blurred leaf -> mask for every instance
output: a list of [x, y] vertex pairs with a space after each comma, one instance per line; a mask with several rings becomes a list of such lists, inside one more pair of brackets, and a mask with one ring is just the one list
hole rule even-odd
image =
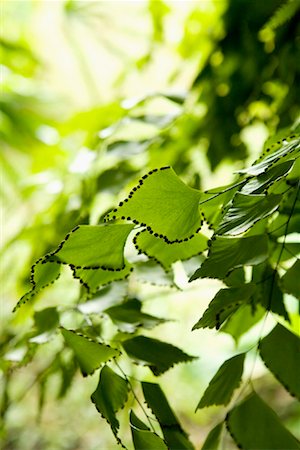
[[226, 421], [227, 426], [230, 433], [237, 445], [244, 449], [252, 449], [263, 450], [270, 449], [279, 450], [286, 449], [295, 450], [300, 448], [300, 444], [296, 439], [281, 423], [279, 419], [271, 408], [256, 394], [254, 392], [241, 403], [230, 411], [227, 416]]
[[231, 399], [234, 390], [239, 387], [242, 378], [245, 355], [245, 352], [235, 356], [224, 362], [217, 372], [211, 380], [200, 401], [197, 406], [196, 410], [213, 405], [227, 405]]
[[49, 330], [56, 328], [59, 322], [59, 315], [55, 307], [49, 307], [39, 311], [34, 312], [34, 319], [35, 325], [38, 331], [38, 332], [42, 333]]
[[300, 338], [278, 323], [275, 328], [265, 337], [260, 342], [259, 347], [260, 355], [266, 365], [279, 381], [291, 394], [300, 400], [300, 379], [299, 375], [300, 359]]
[[67, 345], [73, 350], [80, 367], [83, 376], [91, 375], [97, 369], [104, 363], [116, 356], [119, 356], [120, 354], [119, 350], [113, 348], [107, 345], [97, 342], [78, 333], [72, 330], [61, 328], [62, 333]]
[[223, 423], [220, 423], [217, 425], [211, 430], [206, 438], [201, 450], [218, 450], [221, 438], [221, 434], [223, 429]]
[[192, 361], [195, 357], [188, 355], [178, 348], [168, 343], [155, 339], [143, 336], [137, 336], [135, 337], [124, 341], [122, 344], [128, 356], [138, 363], [144, 365], [148, 366], [154, 375], [158, 376], [165, 372], [175, 364], [182, 362]]

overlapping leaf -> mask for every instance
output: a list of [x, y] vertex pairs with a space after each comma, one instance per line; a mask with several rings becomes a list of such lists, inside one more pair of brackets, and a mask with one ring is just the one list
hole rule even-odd
[[213, 405], [227, 405], [229, 402], [235, 389], [239, 386], [243, 372], [243, 368], [245, 356], [245, 353], [241, 353], [224, 362], [218, 370], [210, 382], [201, 399], [197, 406], [196, 410], [205, 407]]
[[133, 228], [132, 224], [109, 224], [93, 226], [91, 225], [81, 225], [75, 228], [65, 239], [60, 245], [57, 250], [52, 253], [50, 257], [54, 257], [59, 261], [69, 264], [75, 267], [111, 269], [111, 270], [122, 269], [124, 266], [124, 259], [123, 252], [125, 243], [129, 233]]
[[278, 323], [275, 328], [264, 338], [262, 340], [259, 347], [260, 355], [268, 368], [289, 392], [300, 400], [300, 338]]
[[192, 361], [195, 357], [188, 355], [178, 348], [168, 343], [155, 339], [143, 336], [137, 336], [123, 342], [122, 345], [129, 356], [138, 363], [148, 366], [154, 375], [158, 376], [170, 369], [173, 365], [178, 363]]
[[155, 169], [141, 179], [138, 185], [133, 188], [128, 198], [121, 202], [117, 208], [107, 215], [108, 220], [119, 218], [135, 221], [148, 227], [148, 231], [153, 232], [155, 236], [163, 237], [170, 242], [181, 240], [188, 238], [195, 233], [201, 224], [201, 220], [198, 205], [200, 196], [200, 192], [185, 185], [170, 167], [167, 167], [159, 169]]
[[119, 422], [116, 416], [116, 412], [122, 408], [123, 408], [127, 400], [128, 394], [128, 388], [127, 381], [114, 372], [112, 369], [105, 365], [101, 370], [98, 384], [96, 389], [93, 393], [91, 397], [92, 402], [94, 403], [98, 411], [109, 423], [114, 434], [119, 442], [121, 442], [117, 436], [119, 428]]
[[253, 266], [259, 264], [267, 259], [268, 255], [268, 244], [266, 235], [255, 235], [250, 237], [238, 238], [217, 237], [212, 243], [208, 257], [201, 266], [194, 274], [191, 278], [190, 281], [200, 278], [208, 277], [213, 278], [224, 279], [229, 272], [235, 268], [247, 265]]
[[292, 169], [294, 164], [294, 160], [289, 160], [270, 168], [267, 172], [264, 172], [256, 177], [250, 178], [250, 180], [245, 184], [241, 190], [241, 193], [246, 194], [261, 194], [265, 190], [269, 188], [274, 182], [280, 180], [282, 177], [287, 175]]
[[166, 444], [170, 450], [180, 449], [185, 450], [192, 450], [194, 447], [189, 440], [187, 435], [181, 426], [178, 420], [174, 414], [170, 406], [164, 393], [157, 383], [142, 382], [142, 386], [145, 400], [148, 406], [156, 417], [161, 427]]
[[248, 331], [261, 320], [266, 313], [265, 309], [259, 304], [246, 304], [240, 306], [228, 319], [224, 325], [222, 326], [221, 331], [230, 334], [236, 342], [237, 344], [240, 338], [240, 337]]
[[238, 446], [242, 449], [248, 450], [249, 449], [264, 450], [268, 449], [277, 450], [289, 449], [290, 450], [300, 450], [300, 442], [284, 427], [275, 413], [257, 394], [253, 393], [247, 398], [229, 412], [226, 419], [226, 424], [229, 431]]
[[103, 269], [73, 269], [73, 274], [76, 279], [79, 279], [82, 284], [86, 287], [87, 291], [91, 293], [96, 292], [99, 288], [108, 284], [112, 282], [124, 279], [128, 277], [132, 270], [132, 266], [130, 264], [126, 263], [124, 268], [119, 270], [110, 271]]
[[212, 328], [216, 327], [218, 329], [222, 324], [232, 313], [238, 309], [240, 305], [247, 302], [256, 291], [256, 286], [253, 284], [247, 284], [239, 286], [219, 290], [198, 322], [193, 326], [193, 330], [195, 329], [208, 327]]
[[165, 269], [169, 269], [172, 263], [178, 260], [186, 260], [204, 251], [207, 247], [207, 238], [201, 234], [195, 234], [192, 238], [182, 242], [169, 244], [164, 240], [151, 234], [146, 229], [136, 235], [134, 241], [137, 249], [151, 258], [153, 258], [161, 264]]
[[300, 271], [300, 261], [298, 258], [296, 261], [290, 269], [288, 269], [284, 276], [281, 279], [281, 287], [282, 285], [284, 291], [294, 296], [300, 300], [300, 275], [299, 277]]
[[278, 274], [276, 270], [267, 265], [262, 273], [262, 278], [259, 282], [260, 293], [257, 299], [266, 310], [271, 311], [283, 317], [289, 322], [289, 317], [284, 304], [283, 294], [280, 288], [279, 283], [279, 278]]
[[120, 354], [119, 350], [113, 348], [105, 344], [100, 343], [95, 341], [72, 330], [68, 330], [64, 328], [61, 328], [61, 331], [66, 343], [73, 351], [79, 364], [81, 371], [84, 376], [90, 375], [104, 363], [116, 356], [119, 356]]
[[155, 433], [150, 430], [141, 420], [137, 418], [137, 417], [132, 410], [130, 416], [130, 423], [132, 438], [135, 450], [147, 449], [148, 450], [168, 450], [167, 446], [162, 439]]
[[266, 217], [275, 211], [281, 200], [281, 195], [277, 195], [271, 194], [267, 195], [248, 195], [240, 193], [237, 193], [234, 198], [233, 203], [229, 208], [215, 232], [220, 235], [224, 235], [233, 236], [238, 235], [246, 231], [258, 221]]

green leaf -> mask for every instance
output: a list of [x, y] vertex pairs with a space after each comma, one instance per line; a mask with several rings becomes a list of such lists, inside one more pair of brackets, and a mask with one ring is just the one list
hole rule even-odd
[[265, 269], [262, 274], [262, 278], [259, 285], [261, 291], [258, 300], [261, 304], [267, 311], [271, 311], [283, 317], [289, 322], [289, 317], [284, 304], [283, 298], [283, 294], [279, 286], [279, 278], [278, 274], [276, 270], [267, 265]]
[[202, 450], [218, 450], [221, 438], [221, 434], [223, 429], [223, 423], [219, 423], [221, 424], [216, 425], [209, 433], [201, 449]]
[[138, 327], [142, 327], [147, 329], [151, 329], [156, 326], [167, 321], [164, 319], [160, 318], [147, 314], [141, 312], [141, 307], [142, 305], [140, 301], [136, 299], [131, 299], [120, 305], [114, 306], [109, 308], [104, 311], [118, 327], [122, 332], [127, 332], [131, 333], [135, 331]]
[[117, 208], [107, 215], [108, 220], [121, 219], [131, 220], [147, 227], [148, 231], [153, 232], [154, 236], [163, 238], [169, 242], [177, 242], [189, 237], [195, 233], [201, 225], [201, 221], [198, 204], [200, 196], [200, 192], [185, 185], [170, 167], [164, 167], [160, 169], [154, 169], [142, 178], [137, 186], [132, 189], [127, 199], [121, 202]]
[[219, 329], [222, 323], [234, 312], [238, 309], [241, 304], [248, 302], [256, 290], [255, 284], [247, 284], [239, 286], [219, 290], [198, 322], [193, 326], [193, 330], [206, 327]]
[[197, 255], [207, 249], [207, 238], [201, 234], [195, 234], [191, 239], [187, 239], [183, 242], [171, 244], [160, 238], [156, 237], [148, 232], [149, 231], [145, 230], [140, 232], [135, 236], [134, 240], [137, 250], [145, 254], [150, 258], [154, 258], [158, 262], [166, 269], [170, 268], [171, 264], [178, 260], [185, 260]]
[[59, 315], [56, 308], [54, 307], [49, 307], [40, 311], [36, 311], [34, 314], [34, 319], [35, 325], [39, 333], [42, 333], [47, 331], [52, 330], [58, 326], [59, 322]]
[[155, 433], [149, 430], [149, 428], [141, 421], [136, 416], [132, 410], [130, 416], [130, 424], [133, 442], [135, 450], [168, 450], [168, 448], [162, 439]]
[[88, 292], [93, 293], [97, 291], [101, 286], [104, 286], [114, 281], [118, 281], [127, 278], [130, 274], [132, 270], [132, 266], [127, 263], [123, 269], [118, 270], [110, 271], [103, 269], [73, 269], [73, 274], [74, 278], [79, 279], [82, 285], [86, 288]]
[[220, 235], [224, 235], [233, 236], [238, 235], [246, 231], [258, 221], [273, 213], [277, 208], [281, 200], [282, 196], [273, 194], [265, 195], [246, 195], [241, 193], [237, 193], [234, 198], [232, 204], [229, 208], [215, 232]]
[[150, 261], [140, 262], [135, 264], [134, 270], [133, 274], [138, 281], [144, 283], [149, 283], [158, 286], [168, 286], [173, 287], [175, 286], [173, 278], [173, 271], [167, 272], [158, 264], [155, 261], [151, 260]]
[[261, 357], [268, 368], [286, 389], [300, 400], [300, 338], [278, 323], [275, 328], [260, 342], [259, 349]]
[[146, 382], [142, 382], [142, 386], [145, 400], [148, 406], [156, 417], [159, 423], [163, 433], [166, 444], [170, 450], [177, 449], [186, 450], [184, 449], [190, 450], [194, 448], [188, 439], [187, 434], [185, 433], [169, 405], [166, 396], [158, 384]]
[[295, 139], [289, 142], [283, 140], [283, 145], [279, 148], [272, 152], [268, 151], [270, 149], [267, 149], [258, 161], [250, 167], [239, 171], [239, 173], [256, 176], [270, 169], [274, 165], [297, 157], [299, 153], [300, 149], [300, 144], [299, 139]]
[[240, 306], [229, 318], [226, 323], [222, 326], [221, 331], [230, 334], [238, 344], [240, 337], [244, 334], [258, 322], [260, 321], [265, 314], [265, 309], [258, 304], [246, 304]]
[[124, 269], [124, 259], [123, 252], [126, 240], [130, 232], [133, 228], [133, 224], [106, 224], [97, 226], [85, 225], [81, 225], [72, 230], [65, 239], [51, 255], [51, 257], [55, 256], [59, 261], [73, 266], [77, 268], [99, 268], [109, 270]]
[[60, 328], [67, 345], [73, 350], [80, 367], [83, 376], [91, 375], [97, 369], [104, 363], [115, 357], [120, 355], [120, 351], [109, 346], [95, 341], [76, 332], [72, 330], [68, 330], [64, 328]]
[[243, 371], [245, 352], [235, 356], [224, 362], [210, 382], [201, 399], [197, 406], [196, 410], [213, 405], [227, 405], [231, 399], [234, 390], [239, 387]]
[[235, 268], [247, 265], [253, 266], [259, 264], [267, 259], [268, 255], [268, 241], [266, 235], [257, 235], [249, 237], [237, 238], [217, 237], [212, 243], [208, 257], [201, 266], [190, 279], [190, 282], [198, 278], [203, 278], [207, 277], [212, 278], [224, 279], [229, 272]]
[[249, 449], [262, 450], [270, 449], [275, 450], [284, 450], [282, 449], [296, 450], [300, 450], [300, 444], [292, 434], [284, 427], [275, 413], [257, 394], [253, 393], [236, 407], [229, 412], [226, 418], [226, 425], [231, 435], [238, 446], [242, 449], [249, 450]]
[[294, 160], [289, 160], [284, 162], [273, 167], [265, 173], [263, 173], [257, 177], [251, 179], [245, 184], [241, 190], [241, 194], [259, 194], [270, 187], [273, 183], [289, 173], [292, 169], [294, 164]]
[[281, 279], [281, 285], [284, 291], [292, 295], [300, 300], [300, 275], [299, 277], [300, 271], [300, 261], [298, 258], [291, 268], [287, 270], [285, 274]]
[[107, 420], [113, 432], [119, 443], [120, 441], [117, 435], [119, 428], [119, 422], [116, 416], [117, 411], [124, 407], [128, 397], [128, 388], [127, 381], [114, 372], [112, 369], [105, 365], [101, 370], [98, 384], [96, 389], [93, 393], [91, 397], [92, 402], [95, 404], [96, 408], [103, 418]]
[[195, 357], [188, 355], [178, 348], [170, 344], [158, 340], [143, 336], [137, 336], [127, 340], [122, 343], [123, 346], [128, 355], [138, 363], [149, 366], [150, 370], [157, 376], [160, 375], [169, 369], [176, 363], [192, 361]]

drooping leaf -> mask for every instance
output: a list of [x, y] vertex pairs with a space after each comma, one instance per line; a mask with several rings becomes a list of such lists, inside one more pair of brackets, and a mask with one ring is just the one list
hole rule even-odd
[[269, 187], [276, 181], [280, 179], [284, 176], [288, 174], [292, 169], [294, 164], [294, 160], [289, 160], [270, 168], [267, 172], [261, 174], [256, 177], [252, 178], [245, 184], [241, 190], [241, 194], [260, 194]]
[[300, 144], [299, 139], [295, 139], [289, 142], [284, 141], [280, 147], [274, 151], [268, 151], [268, 148], [266, 151], [258, 161], [250, 167], [239, 171], [239, 173], [256, 176], [270, 169], [274, 165], [295, 158], [299, 154], [300, 150]]
[[299, 277], [300, 271], [300, 261], [298, 258], [296, 261], [290, 269], [288, 269], [284, 276], [281, 279], [281, 285], [284, 291], [294, 296], [300, 300], [300, 275]]
[[180, 180], [172, 169], [168, 167], [159, 169], [155, 169], [141, 179], [138, 185], [132, 189], [128, 198], [121, 202], [117, 208], [107, 215], [107, 220], [113, 220], [119, 218], [134, 221], [147, 227], [148, 231], [154, 232], [154, 236], [163, 238], [170, 242], [174, 242], [188, 238], [198, 230], [201, 224], [201, 219], [198, 205], [200, 196], [200, 192], [187, 186]]
[[168, 450], [167, 446], [164, 442], [161, 437], [160, 437], [155, 433], [150, 430], [141, 420], [137, 418], [133, 411], [131, 411], [130, 416], [130, 423], [132, 438], [135, 450], [147, 449], [148, 450]]
[[246, 304], [240, 306], [228, 319], [224, 325], [222, 326], [221, 331], [230, 334], [238, 344], [240, 337], [248, 331], [261, 320], [266, 313], [264, 308], [259, 304], [254, 305], [250, 304]]
[[212, 243], [208, 257], [201, 266], [190, 279], [190, 282], [198, 278], [206, 278], [204, 277], [223, 279], [232, 269], [246, 265], [254, 266], [266, 260], [268, 256], [268, 244], [266, 235], [256, 235], [248, 237], [240, 238], [217, 237]]
[[113, 306], [105, 310], [104, 311], [118, 327], [122, 332], [132, 332], [136, 331], [137, 327], [142, 327], [147, 329], [151, 329], [157, 325], [165, 322], [165, 319], [160, 318], [141, 312], [141, 307], [142, 305], [140, 301], [136, 299], [131, 299], [119, 305]]
[[267, 311], [271, 311], [275, 313], [284, 317], [289, 322], [289, 317], [284, 304], [283, 298], [283, 294], [279, 286], [279, 278], [278, 274], [276, 270], [267, 265], [262, 273], [262, 278], [259, 283], [260, 293], [258, 297], [258, 300], [261, 304]]
[[123, 408], [127, 400], [128, 394], [128, 388], [127, 381], [112, 370], [112, 369], [105, 365], [101, 370], [98, 384], [96, 390], [92, 393], [91, 399], [99, 413], [108, 421], [114, 434], [119, 442], [121, 442], [117, 436], [119, 428], [119, 422], [116, 416], [116, 412], [122, 408]]
[[282, 198], [281, 195], [276, 195], [272, 194], [266, 195], [248, 195], [240, 193], [237, 193], [234, 198], [233, 203], [229, 208], [215, 232], [219, 235], [224, 235], [233, 236], [238, 235], [246, 231], [258, 221], [266, 217], [275, 211], [279, 204]]
[[186, 260], [204, 251], [207, 247], [207, 239], [204, 235], [196, 233], [191, 239], [186, 239], [186, 241], [171, 244], [162, 239], [151, 234], [146, 229], [135, 236], [134, 241], [137, 249], [149, 257], [154, 259], [162, 265], [165, 269], [169, 269], [172, 263], [178, 260]]
[[169, 369], [176, 363], [192, 361], [195, 357], [188, 355], [178, 348], [168, 343], [155, 339], [143, 336], [136, 336], [123, 342], [122, 345], [129, 356], [138, 363], [148, 366], [155, 376], [160, 375]]
[[81, 371], [84, 376], [90, 375], [104, 363], [116, 356], [119, 356], [120, 354], [119, 350], [113, 348], [105, 344], [99, 343], [72, 330], [68, 330], [64, 328], [60, 328], [67, 345], [73, 350], [80, 367]]
[[221, 434], [223, 429], [223, 423], [220, 423], [214, 427], [209, 433], [201, 449], [202, 450], [218, 450], [221, 438]]
[[219, 290], [198, 322], [193, 327], [193, 329], [204, 328], [208, 327], [212, 328], [216, 327], [218, 329], [225, 320], [243, 304], [247, 303], [251, 297], [255, 293], [256, 287], [254, 284], [246, 284], [239, 286]]
[[114, 281], [118, 281], [127, 278], [130, 274], [133, 268], [127, 262], [123, 269], [117, 269], [113, 271], [106, 270], [102, 269], [73, 269], [73, 274], [74, 278], [79, 279], [82, 285], [86, 287], [87, 291], [91, 293], [95, 293], [99, 288], [108, 284]]
[[187, 435], [181, 426], [173, 412], [164, 393], [157, 383], [142, 382], [142, 386], [145, 400], [148, 406], [156, 417], [161, 427], [166, 444], [170, 450], [180, 449], [185, 450], [192, 450], [194, 447], [189, 440]]
[[296, 396], [300, 401], [300, 337], [291, 332], [278, 323], [275, 328], [265, 337], [261, 340], [259, 347], [260, 355], [267, 367], [287, 390], [294, 396]]
[[233, 392], [240, 384], [244, 365], [245, 353], [241, 353], [224, 362], [211, 380], [200, 401], [197, 406], [196, 410], [213, 405], [227, 405], [231, 399]]
[[229, 412], [226, 418], [226, 424], [229, 431], [234, 440], [239, 447], [246, 450], [251, 449], [264, 450], [268, 449], [277, 450], [289, 449], [290, 450], [300, 450], [300, 444], [292, 434], [284, 427], [275, 413], [257, 394], [253, 393], [248, 397], [244, 401]]
[[55, 257], [59, 261], [69, 264], [75, 267], [87, 268], [99, 268], [104, 269], [119, 270], [124, 268], [124, 259], [123, 252], [126, 240], [130, 232], [133, 228], [133, 224], [106, 224], [97, 226], [87, 225], [81, 225], [72, 230], [66, 237], [64, 241], [59, 245], [58, 249], [51, 254], [51, 258]]

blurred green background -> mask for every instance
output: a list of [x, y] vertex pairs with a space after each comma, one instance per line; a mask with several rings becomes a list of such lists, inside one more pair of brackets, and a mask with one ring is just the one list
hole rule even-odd
[[[117, 446], [106, 423], [102, 420], [89, 399], [97, 383], [97, 374], [85, 380], [64, 359], [53, 361], [58, 342], [51, 338], [41, 342], [33, 337], [28, 345], [28, 336], [37, 320], [36, 312], [45, 307], [59, 306], [61, 315], [66, 322], [74, 315], [73, 306], [78, 296], [79, 286], [70, 283], [70, 274], [66, 271], [59, 283], [43, 292], [35, 304], [26, 306], [13, 315], [11, 311], [17, 300], [28, 289], [30, 266], [37, 258], [54, 248], [70, 229], [79, 223], [98, 224], [109, 209], [122, 199], [140, 176], [154, 167], [172, 165], [177, 174], [190, 186], [203, 189], [224, 185], [232, 180], [234, 171], [253, 161], [263, 147], [264, 141], [278, 130], [296, 122], [299, 116], [300, 74], [299, 2], [226, 0], [186, 1], [58, 1], [2, 1], [1, 36], [1, 214], [2, 218], [1, 287], [1, 414], [4, 425], [0, 435], [6, 450], [66, 449], [71, 450], [113, 449]], [[196, 446], [200, 447], [208, 431], [223, 415], [219, 407], [193, 412], [206, 385], [220, 364], [237, 349], [249, 348], [257, 338], [257, 327], [239, 339], [239, 329], [235, 340], [229, 335], [203, 330], [191, 333], [191, 328], [222, 283], [201, 281], [188, 285], [186, 276], [191, 268], [177, 262], [175, 270], [180, 290], [171, 289], [164, 273], [154, 273], [156, 286], [142, 276], [130, 284], [131, 292], [143, 300], [147, 312], [171, 318], [175, 321], [158, 327], [154, 334], [182, 347], [189, 353], [201, 356], [198, 362], [177, 367], [161, 377], [162, 386]], [[262, 365], [257, 361], [254, 373], [257, 390], [262, 389], [289, 428], [299, 437], [299, 410], [273, 378], [266, 374]], [[136, 378], [150, 377], [146, 369], [128, 368]], [[112, 324], [105, 324], [103, 333], [112, 334]], [[225, 442], [224, 449], [235, 448], [231, 442]], [[125, 425], [127, 409], [121, 422]]]

